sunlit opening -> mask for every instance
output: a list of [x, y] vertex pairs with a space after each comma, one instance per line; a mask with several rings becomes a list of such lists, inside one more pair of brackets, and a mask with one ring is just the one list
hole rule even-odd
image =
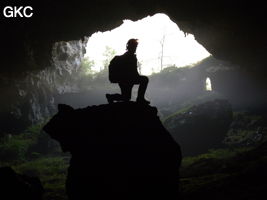
[[208, 76], [206, 79], [206, 91], [212, 91], [212, 87], [210, 78]]
[[120, 55], [124, 53], [126, 49], [126, 43], [131, 38], [135, 38], [139, 39], [139, 44], [136, 52], [139, 63], [139, 72], [145, 75], [149, 75], [154, 72], [158, 72], [167, 67], [172, 66], [180, 67], [193, 64], [209, 56], [210, 55], [203, 46], [202, 46], [195, 40], [193, 35], [184, 33], [174, 22], [172, 22], [168, 16], [164, 14], [155, 14], [157, 15], [147, 17], [141, 20], [134, 22], [130, 20], [124, 20], [122, 25], [115, 29], [105, 32], [98, 32], [94, 34], [89, 38], [85, 56], [86, 61], [92, 63], [91, 72], [98, 72], [106, 67], [111, 59], [116, 55]]

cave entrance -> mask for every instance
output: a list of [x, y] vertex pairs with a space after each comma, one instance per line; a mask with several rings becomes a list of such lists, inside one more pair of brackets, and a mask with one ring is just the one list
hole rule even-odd
[[205, 90], [208, 91], [212, 91], [212, 87], [210, 78], [208, 77], [207, 76], [205, 83]]
[[165, 68], [171, 66], [181, 67], [193, 64], [209, 56], [210, 55], [203, 46], [198, 43], [191, 34], [185, 34], [166, 14], [154, 14], [156, 15], [146, 17], [138, 21], [124, 20], [123, 21], [122, 25], [112, 30], [104, 32], [96, 32], [89, 37], [86, 49], [86, 53], [84, 58], [86, 63], [91, 65], [90, 66], [89, 72], [95, 73], [107, 68], [110, 61], [115, 55], [122, 55], [125, 51], [125, 45], [130, 38], [136, 38], [140, 41], [137, 50], [137, 56], [139, 63], [139, 72], [145, 75], [149, 75], [155, 72], [159, 72]]

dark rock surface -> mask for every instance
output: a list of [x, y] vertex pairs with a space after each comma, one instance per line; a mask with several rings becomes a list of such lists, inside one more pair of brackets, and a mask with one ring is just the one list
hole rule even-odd
[[39, 179], [35, 177], [31, 177], [24, 175], [17, 174], [12, 168], [8, 167], [1, 167], [0, 170], [0, 197], [1, 199], [16, 200], [20, 199], [35, 200], [41, 200], [44, 192], [44, 190]]
[[214, 100], [199, 105], [193, 106], [182, 112], [176, 114], [172, 116], [165, 120], [164, 124], [174, 137], [180, 144], [184, 155], [195, 155], [207, 152], [208, 149], [221, 147], [229, 127], [232, 121], [232, 111], [231, 106], [228, 101], [224, 100]]
[[189, 190], [183, 192], [184, 199], [191, 200], [195, 199], [220, 200], [242, 200], [246, 199], [261, 200], [264, 195], [265, 195], [267, 186], [266, 182], [267, 174], [267, 141], [253, 148], [253, 149], [238, 153], [233, 156], [222, 158], [204, 158], [200, 159], [184, 169], [181, 167], [181, 185], [185, 187], [187, 186]]
[[58, 105], [59, 111], [47, 124], [44, 129], [50, 136], [60, 142], [63, 151], [70, 151], [72, 155], [66, 185], [67, 193], [70, 199], [83, 199], [87, 197], [102, 199], [141, 199], [145, 198], [150, 199], [156, 198], [169, 199], [177, 199], [179, 188], [179, 169], [181, 158], [181, 154], [179, 146], [173, 139], [165, 128], [164, 128], [157, 115], [157, 108], [132, 102], [125, 103], [119, 103], [95, 106], [75, 110], [71, 107], [66, 105]]
[[[12, 5], [31, 5], [35, 11], [32, 18], [4, 18], [3, 13], [0, 17], [0, 27], [1, 31], [0, 38], [1, 45], [0, 54], [0, 91], [2, 95], [0, 103], [5, 106], [0, 107], [1, 119], [10, 118], [13, 123], [19, 124], [18, 129], [22, 129], [29, 124], [28, 120], [22, 122], [16, 119], [27, 116], [36, 122], [54, 112], [53, 104], [55, 95], [50, 92], [66, 91], [65, 85], [73, 91], [72, 84], [66, 84], [69, 76], [74, 77], [72, 72], [77, 69], [59, 67], [50, 62], [54, 62], [53, 55], [55, 44], [62, 41], [67, 42], [74, 40], [86, 41], [83, 36], [89, 36], [98, 31], [105, 31], [115, 28], [121, 24], [124, 19], [137, 20], [156, 13], [165, 13], [186, 33], [192, 33], [198, 42], [202, 44], [216, 59], [223, 59], [239, 65], [244, 77], [249, 77], [253, 83], [240, 80], [241, 75], [231, 71], [216, 73], [210, 77], [215, 90], [225, 94], [230, 98], [238, 91], [239, 96], [244, 100], [246, 104], [255, 103], [254, 99], [263, 99], [262, 102], [266, 102], [266, 61], [265, 57], [266, 47], [266, 5], [255, 0], [249, 4], [242, 1], [201, 1], [191, 0], [183, 1], [179, 0], [175, 1], [144, 0], [140, 1], [124, 0], [126, 1], [93, 0], [85, 2], [79, 0], [68, 2], [50, 0], [39, 2], [28, 0], [26, 1], [13, 1]], [[13, 126], [6, 123], [0, 127], [5, 133]], [[1, 12], [5, 6], [12, 3], [8, 1], [2, 1], [0, 6]], [[60, 58], [65, 59], [71, 55], [63, 54]], [[32, 88], [37, 88], [38, 91], [31, 92]], [[239, 99], [234, 99], [236, 105]], [[235, 85], [235, 89], [228, 89]], [[61, 86], [59, 82], [65, 82]], [[252, 98], [256, 92], [256, 98]]]
[[52, 115], [56, 113], [56, 96], [66, 93], [77, 92], [80, 87], [78, 79], [80, 78], [81, 70], [80, 68], [82, 59], [85, 52], [85, 42], [77, 41], [71, 41], [67, 42], [58, 42], [53, 45], [51, 56], [51, 60], [53, 60], [53, 66], [42, 70], [29, 73], [22, 78], [6, 77], [0, 76], [0, 91], [1, 95], [0, 104], [0, 119], [2, 123], [0, 125], [0, 135], [8, 132], [14, 134], [19, 133], [32, 124], [43, 122]]
[[230, 146], [231, 147], [240, 147], [253, 146], [258, 145], [267, 140], [267, 117], [266, 110], [261, 109], [263, 110], [257, 111], [235, 112], [233, 118], [233, 120], [230, 127], [226, 137], [224, 141], [224, 143]]
[[[58, 41], [67, 41], [80, 39], [93, 33], [99, 31], [103, 31], [114, 28], [121, 24], [123, 19], [137, 20], [156, 13], [166, 13], [185, 32], [194, 34], [196, 40], [200, 43], [211, 53], [217, 58], [229, 60], [233, 62], [238, 63], [249, 69], [251, 68], [266, 72], [265, 68], [266, 62], [265, 56], [266, 44], [266, 6], [264, 2], [256, 1], [251, 2], [235, 1], [211, 1], [207, 0], [203, 1], [190, 0], [186, 1], [179, 0], [175, 1], [168, 1], [150, 0], [134, 1], [130, 0], [124, 1], [94, 0], [85, 2], [77, 0], [68, 2], [47, 0], [43, 2], [29, 1], [18, 2], [19, 5], [31, 5], [34, 9], [34, 14], [32, 18], [24, 19], [6, 19], [1, 14], [1, 43], [2, 47], [0, 52], [3, 57], [1, 60], [1, 65], [6, 67], [1, 68], [0, 73], [14, 73], [18, 74], [26, 70], [38, 69], [46, 67], [51, 57], [51, 52], [52, 44]], [[1, 4], [1, 10], [11, 2]], [[16, 0], [12, 4], [16, 5]]]

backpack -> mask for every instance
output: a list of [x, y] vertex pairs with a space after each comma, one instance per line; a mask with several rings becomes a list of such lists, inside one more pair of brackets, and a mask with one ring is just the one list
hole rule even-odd
[[122, 56], [115, 56], [111, 61], [108, 67], [109, 73], [109, 79], [111, 83], [116, 83], [120, 82], [123, 78], [123, 72], [124, 60]]

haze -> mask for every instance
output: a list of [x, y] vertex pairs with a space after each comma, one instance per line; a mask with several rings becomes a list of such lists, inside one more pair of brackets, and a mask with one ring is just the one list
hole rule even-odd
[[93, 71], [97, 72], [104, 68], [103, 66], [103, 62], [106, 58], [103, 54], [107, 46], [115, 50], [117, 55], [123, 54], [125, 51], [125, 45], [130, 38], [135, 38], [139, 39], [139, 45], [137, 49], [137, 56], [141, 66], [141, 74], [149, 75], [155, 72], [159, 72], [163, 68], [173, 65], [180, 67], [193, 64], [209, 56], [210, 55], [202, 45], [201, 45], [195, 40], [193, 35], [189, 34], [185, 35], [174, 22], [172, 22], [168, 16], [164, 14], [155, 14], [157, 15], [147, 17], [141, 20], [134, 22], [130, 20], [124, 20], [122, 25], [115, 29], [105, 32], [98, 32], [94, 34], [89, 38], [85, 56], [94, 61]]

